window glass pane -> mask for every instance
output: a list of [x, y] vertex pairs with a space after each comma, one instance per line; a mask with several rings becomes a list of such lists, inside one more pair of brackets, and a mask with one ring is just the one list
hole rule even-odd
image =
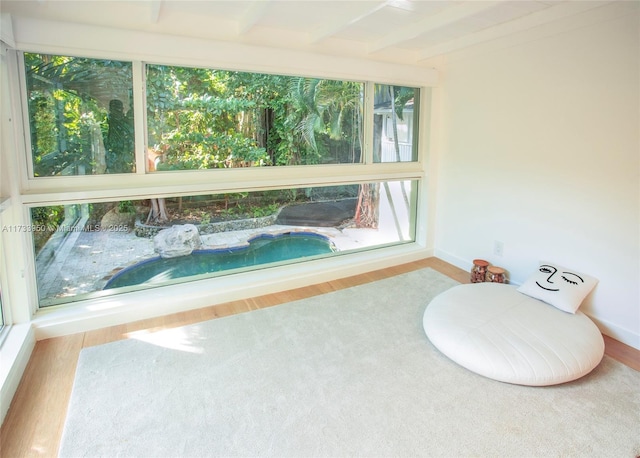
[[184, 170], [263, 166], [357, 163], [361, 161], [362, 135], [363, 83], [355, 82], [167, 66], [147, 65], [148, 145], [148, 170]]
[[376, 84], [374, 92], [374, 131], [373, 152], [374, 162], [408, 162], [417, 161], [419, 97], [419, 89], [407, 87]]
[[33, 167], [34, 176], [84, 175], [114, 173], [130, 173], [135, 171], [133, 114], [132, 105], [132, 64], [127, 62], [25, 53], [26, 78]]
[[216, 276], [288, 262], [294, 262], [412, 241], [414, 237], [414, 210], [417, 182], [411, 181], [388, 182], [179, 197], [172, 198], [31, 208], [38, 290], [41, 306]]

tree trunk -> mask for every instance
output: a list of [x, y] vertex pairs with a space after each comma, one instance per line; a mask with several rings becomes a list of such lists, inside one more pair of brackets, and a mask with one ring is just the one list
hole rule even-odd
[[151, 209], [146, 222], [147, 224], [151, 222], [158, 223], [163, 223], [169, 221], [168, 213], [166, 207], [166, 203], [164, 198], [154, 198], [150, 200], [151, 205]]
[[373, 183], [369, 184], [364, 184], [360, 185], [359, 195], [354, 222], [357, 228], [370, 228], [377, 229], [379, 221], [379, 184]]
[[382, 162], [382, 145], [381, 140], [384, 120], [382, 115], [374, 115], [374, 126], [373, 149], [373, 162], [378, 163]]

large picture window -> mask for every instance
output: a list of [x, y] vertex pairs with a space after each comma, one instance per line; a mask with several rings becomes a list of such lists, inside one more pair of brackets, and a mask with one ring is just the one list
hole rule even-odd
[[420, 88], [363, 81], [271, 74], [31, 53], [24, 53], [28, 174], [22, 181], [31, 221], [25, 221], [22, 241], [32, 244], [38, 302], [43, 307], [230, 274], [415, 242], [416, 218], [423, 169], [418, 152]]
[[[291, 262], [330, 256], [412, 241], [417, 188], [417, 181], [386, 181], [348, 185], [190, 196], [169, 198], [38, 207], [31, 209], [39, 300], [42, 307], [98, 296], [195, 280]], [[155, 206], [166, 217], [163, 224], [153, 223], [149, 218]]]

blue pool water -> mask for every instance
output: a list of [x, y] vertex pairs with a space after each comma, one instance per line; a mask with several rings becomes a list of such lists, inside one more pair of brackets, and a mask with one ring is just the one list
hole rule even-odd
[[122, 270], [108, 281], [104, 289], [109, 289], [144, 284], [157, 284], [180, 278], [276, 262], [329, 253], [334, 251], [328, 238], [317, 234], [304, 233], [291, 233], [273, 236], [264, 234], [249, 240], [249, 246], [233, 248], [209, 250], [195, 250], [191, 255], [174, 258], [164, 259], [157, 257], [147, 260]]

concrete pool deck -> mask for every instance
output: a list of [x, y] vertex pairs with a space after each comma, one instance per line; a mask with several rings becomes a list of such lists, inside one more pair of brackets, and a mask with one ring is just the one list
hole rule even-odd
[[[36, 271], [39, 297], [41, 306], [55, 305], [61, 302], [68, 302], [71, 297], [82, 299], [89, 293], [101, 290], [113, 275], [124, 268], [150, 258], [156, 257], [152, 238], [139, 237], [131, 232], [98, 231], [100, 232], [78, 232], [71, 235], [62, 248], [57, 251], [53, 259], [45, 264], [36, 262]], [[261, 234], [278, 234], [301, 231], [317, 233], [328, 237], [338, 251], [345, 251], [398, 241], [397, 235], [394, 237], [379, 229], [366, 229], [277, 225], [262, 228], [233, 231], [201, 235], [202, 249], [210, 249], [232, 247], [246, 245], [249, 239]]]

